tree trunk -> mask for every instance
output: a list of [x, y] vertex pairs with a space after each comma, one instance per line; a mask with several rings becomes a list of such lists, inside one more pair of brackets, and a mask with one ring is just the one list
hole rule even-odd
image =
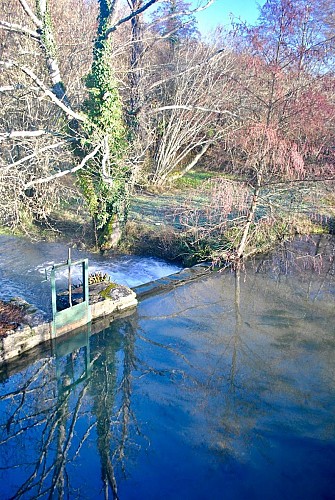
[[64, 85], [61, 78], [61, 74], [57, 58], [57, 45], [53, 33], [47, 0], [37, 0], [36, 2], [38, 17], [41, 23], [39, 28], [40, 36], [40, 43], [45, 53], [46, 59], [46, 64], [52, 85], [51, 90], [59, 100], [63, 102], [67, 107], [71, 108], [69, 99], [66, 94]]
[[112, 249], [116, 248], [122, 236], [122, 228], [117, 214], [114, 214], [103, 228], [98, 238], [98, 244], [101, 252], [105, 252]]
[[255, 213], [258, 203], [259, 194], [260, 190], [260, 183], [259, 181], [254, 189], [253, 196], [250, 207], [249, 212], [246, 223], [241, 240], [236, 252], [236, 256], [240, 259], [243, 255], [246, 246], [251, 224], [254, 220]]
[[201, 158], [207, 151], [210, 145], [210, 143], [209, 142], [204, 145], [200, 151], [188, 165], [179, 173], [172, 176], [171, 175], [171, 180], [175, 180], [180, 178], [182, 177], [196, 166], [198, 162]]
[[[142, 105], [142, 101], [139, 88], [142, 75], [142, 70], [140, 69], [143, 52], [142, 31], [142, 27], [139, 14], [131, 19], [131, 30], [132, 46], [131, 50], [129, 79], [130, 89], [130, 97], [127, 120], [129, 128], [135, 135], [140, 133], [140, 129], [139, 122], [137, 117]], [[132, 11], [134, 12], [140, 8], [142, 4], [142, 0], [131, 0]]]

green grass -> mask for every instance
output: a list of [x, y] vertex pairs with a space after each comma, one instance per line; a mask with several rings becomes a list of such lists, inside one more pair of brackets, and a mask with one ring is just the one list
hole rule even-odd
[[201, 186], [204, 182], [209, 180], [220, 175], [216, 172], [202, 171], [190, 171], [182, 177], [174, 181], [173, 186], [178, 189], [192, 188], [195, 189]]
[[[140, 192], [133, 195], [130, 201], [130, 208], [125, 240], [119, 250], [133, 253], [152, 254], [169, 259], [177, 259], [186, 261], [203, 260], [212, 253], [217, 254], [224, 248], [233, 248], [240, 236], [240, 227], [227, 228], [224, 234], [210, 233], [200, 241], [181, 224], [180, 214], [187, 209], [197, 209], [195, 224], [207, 225], [205, 209], [210, 199], [210, 180], [215, 178], [234, 179], [233, 175], [215, 171], [198, 171], [194, 170], [187, 173], [184, 177], [177, 180], [163, 191]], [[289, 234], [299, 234], [329, 232], [335, 232], [335, 197], [330, 185], [303, 183], [295, 184], [288, 183], [280, 185], [274, 191], [264, 188], [257, 211], [256, 222], [269, 214], [269, 201], [279, 222], [266, 232], [266, 227], [255, 233], [255, 239], [249, 243], [261, 249]], [[33, 224], [29, 227], [29, 235], [49, 240], [65, 238], [77, 245], [94, 247], [95, 242], [93, 227], [85, 205], [76, 197], [64, 199], [60, 208], [51, 215], [47, 223]], [[9, 230], [0, 227], [0, 234], [14, 234]], [[284, 221], [284, 227], [280, 228], [280, 220]], [[190, 224], [194, 214], [190, 213]]]
[[208, 202], [207, 196], [203, 194], [189, 190], [188, 192], [172, 192], [168, 194], [157, 194], [153, 196], [149, 195], [137, 195], [132, 198], [130, 206], [129, 219], [131, 221], [142, 223], [152, 227], [164, 225], [168, 225], [178, 229], [179, 226], [177, 213], [184, 205], [192, 193], [192, 203], [198, 207], [202, 206]]

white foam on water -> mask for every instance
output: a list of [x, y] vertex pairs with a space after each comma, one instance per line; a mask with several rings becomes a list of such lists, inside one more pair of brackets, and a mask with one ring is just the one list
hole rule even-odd
[[[0, 299], [7, 300], [12, 297], [19, 296], [43, 310], [50, 311], [51, 305], [51, 295], [50, 282], [46, 280], [45, 270], [49, 279], [50, 271], [53, 265], [67, 262], [68, 248], [65, 244], [41, 242], [34, 243], [24, 239], [1, 235], [0, 240]], [[88, 258], [89, 268], [90, 273], [100, 272], [108, 274], [114, 282], [132, 287], [152, 281], [179, 271], [180, 267], [152, 257], [99, 255], [72, 249], [72, 262]], [[67, 288], [68, 271], [66, 267], [56, 271], [57, 289]], [[79, 284], [82, 280], [82, 270], [80, 264], [72, 267], [71, 272], [72, 284]]]
[[[103, 258], [96, 261], [89, 259], [89, 273], [92, 274], [99, 272], [108, 274], [114, 282], [132, 287], [149, 282], [174, 273], [178, 272], [181, 268], [177, 266], [158, 259], [141, 257], [119, 257], [115, 260], [109, 259], [103, 260]], [[79, 284], [82, 280], [82, 270], [79, 264], [71, 267], [71, 276], [73, 284]], [[37, 266], [34, 270], [44, 276], [46, 269], [49, 277], [53, 262], [48, 261]], [[68, 277], [68, 268], [63, 268], [56, 271], [56, 280], [60, 283], [67, 281]]]

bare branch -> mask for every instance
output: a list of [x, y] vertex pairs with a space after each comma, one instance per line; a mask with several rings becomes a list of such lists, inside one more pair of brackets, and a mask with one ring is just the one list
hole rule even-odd
[[218, 110], [210, 108], [206, 108], [198, 106], [184, 105], [166, 105], [168, 106], [164, 106], [150, 110], [150, 114], [152, 114], [160, 111], [178, 109], [182, 110], [197, 111], [207, 112], [211, 113], [222, 114], [228, 114], [232, 116], [238, 117], [238, 115], [227, 110]]
[[32, 154], [28, 155], [13, 163], [12, 163], [5, 167], [8, 169], [15, 167], [26, 162], [35, 157], [39, 154], [48, 150], [52, 149], [56, 149], [57, 147], [64, 146], [65, 142], [62, 141], [57, 143], [49, 145], [38, 150]]
[[103, 143], [99, 143], [90, 154], [89, 154], [82, 160], [80, 164], [73, 168], [65, 170], [49, 176], [45, 178], [37, 179], [36, 179], [25, 184], [24, 189], [26, 189], [34, 186], [40, 184], [47, 183], [56, 179], [64, 176], [68, 174], [73, 173], [83, 168], [89, 160], [95, 156], [98, 151], [103, 145]]
[[8, 31], [16, 32], [25, 35], [27, 35], [38, 40], [40, 39], [40, 36], [37, 31], [31, 30], [31, 29], [14, 23], [10, 23], [5, 21], [0, 21], [0, 28], [2, 28]]
[[0, 92], [4, 92], [11, 91], [16, 89], [16, 86], [12, 85], [10, 85], [6, 86], [0, 87]]
[[42, 21], [35, 15], [26, 1], [27, 0], [19, 0], [20, 3], [22, 7], [26, 13], [37, 27], [40, 28], [42, 28]]
[[178, 73], [173, 74], [154, 83], [149, 87], [149, 91], [172, 79], [176, 79], [183, 75], [192, 71], [196, 69], [200, 69], [203, 66], [208, 65], [208, 64], [211, 60], [224, 52], [224, 49], [219, 49], [213, 54], [209, 57], [199, 63], [196, 64], [183, 70]]
[[[113, 32], [121, 25], [137, 16], [145, 11], [159, 0], [149, 0], [147, 3], [127, 16], [126, 16], [115, 23], [113, 26], [106, 30], [105, 36], [106, 38]], [[208, 0], [204, 6], [191, 10], [178, 12], [178, 14], [172, 14], [168, 17], [170, 18], [181, 15], [192, 15], [208, 8], [215, 0]]]
[[152, 5], [158, 1], [159, 0], [149, 0], [147, 3], [135, 11], [116, 22], [113, 26], [106, 30], [105, 36], [107, 39], [109, 35], [116, 30], [119, 26], [132, 19], [146, 10]]
[[[158, 23], [164, 22], [164, 21], [172, 19], [176, 17], [185, 16], [191, 16], [196, 13], [200, 12], [207, 9], [210, 5], [214, 3], [215, 0], [208, 0], [206, 4], [202, 6], [200, 6], [192, 10], [189, 10], [179, 11], [173, 14], [171, 13], [164, 17], [160, 17], [147, 26], [149, 27], [149, 28], [153, 26]], [[182, 26], [189, 24], [186, 22], [181, 24], [183, 25]], [[175, 30], [172, 30], [168, 35], [172, 34]], [[179, 28], [178, 26], [177, 31]]]
[[5, 61], [0, 61], [0, 65], [2, 65], [8, 68], [12, 66], [16, 67], [32, 79], [37, 86], [59, 107], [63, 110], [66, 115], [71, 117], [82, 122], [86, 119], [81, 115], [73, 111], [67, 106], [50, 90], [47, 87], [37, 76], [33, 71], [25, 66], [22, 66], [17, 63], [13, 61], [3, 62]]
[[34, 81], [54, 103], [64, 111], [66, 115], [71, 117], [79, 121], [83, 122], [85, 119], [83, 116], [73, 111], [62, 102], [53, 92], [48, 89], [45, 85], [28, 67], [16, 65], [18, 67]]
[[23, 130], [24, 131], [13, 131], [6, 133], [0, 133], [0, 142], [4, 140], [17, 138], [34, 137], [39, 137], [48, 133], [44, 130], [27, 131]]
[[199, 160], [207, 151], [211, 144], [211, 142], [206, 142], [208, 143], [205, 143], [200, 151], [194, 158], [182, 171], [177, 174], [171, 176], [171, 180], [173, 181], [178, 179], [182, 177], [188, 172], [197, 164]]

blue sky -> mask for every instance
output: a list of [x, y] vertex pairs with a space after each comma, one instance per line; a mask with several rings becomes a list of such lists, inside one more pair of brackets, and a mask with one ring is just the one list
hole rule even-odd
[[[252, 24], [257, 20], [259, 13], [257, 5], [263, 5], [266, 0], [215, 0], [213, 4], [206, 10], [197, 14], [196, 17], [197, 17], [199, 30], [203, 33], [209, 32], [218, 25], [228, 25], [230, 20], [230, 12], [235, 17]], [[196, 2], [192, 2], [193, 6]]]

